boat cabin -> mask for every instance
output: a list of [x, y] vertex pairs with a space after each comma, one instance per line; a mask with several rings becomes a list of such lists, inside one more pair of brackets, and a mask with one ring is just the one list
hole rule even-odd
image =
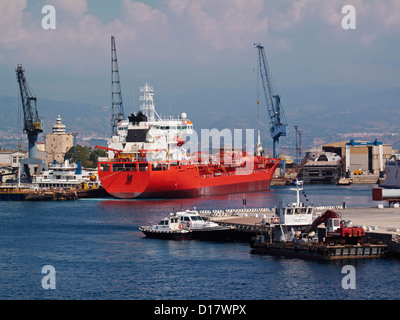
[[183, 226], [184, 229], [196, 229], [208, 227], [215, 227], [219, 225], [217, 224], [209, 221], [205, 221], [196, 210], [184, 210], [186, 211], [177, 212], [176, 215], [180, 218], [180, 222]]
[[304, 204], [299, 205], [293, 204], [294, 205], [289, 205], [285, 207], [279, 207], [275, 209], [275, 217], [279, 217], [275, 221], [279, 221], [279, 224], [296, 226], [301, 225], [306, 225], [310, 224], [313, 220], [313, 207], [309, 206], [303, 206]]
[[170, 217], [162, 219], [157, 225], [153, 225], [151, 230], [168, 231], [173, 231], [182, 229], [182, 227], [180, 227], [180, 221], [179, 217], [175, 216], [170, 216]]
[[313, 217], [314, 209], [312, 205], [306, 206], [304, 203], [300, 202], [300, 196], [299, 192], [304, 189], [302, 189], [303, 181], [295, 181], [296, 187], [291, 189], [297, 191], [297, 199], [295, 203], [289, 204], [286, 206], [280, 206], [275, 209], [275, 216], [271, 219], [273, 219], [273, 225], [275, 225], [275, 237], [276, 241], [291, 241], [300, 233], [301, 229], [309, 225], [313, 222]]

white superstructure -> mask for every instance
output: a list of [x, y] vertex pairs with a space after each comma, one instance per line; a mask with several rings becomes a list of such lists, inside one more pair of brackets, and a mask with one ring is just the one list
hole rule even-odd
[[36, 189], [59, 189], [96, 188], [100, 188], [100, 182], [98, 178], [97, 170], [91, 171], [82, 169], [80, 164], [71, 163], [66, 159], [63, 164], [53, 163], [48, 170], [42, 172], [38, 175], [33, 177], [32, 185]]
[[300, 191], [302, 191], [303, 181], [295, 180], [296, 188], [290, 189], [296, 191], [296, 202], [288, 205], [284, 207], [278, 206], [275, 210], [275, 215], [273, 218], [273, 223], [275, 226], [276, 233], [275, 238], [279, 241], [292, 241], [294, 237], [299, 236], [301, 229], [309, 225], [313, 222], [314, 207], [310, 205], [306, 206], [304, 203], [300, 202]]
[[[136, 115], [132, 114], [128, 119], [120, 122], [117, 130], [118, 134], [110, 139], [108, 145], [109, 149], [122, 150], [122, 154], [126, 154], [131, 158], [145, 158], [150, 161], [173, 160], [189, 160], [189, 156], [186, 149], [182, 147], [185, 142], [185, 137], [189, 135], [193, 134], [193, 125], [184, 112], [177, 118], [161, 118], [155, 110], [154, 97], [154, 89], [147, 82], [144, 87], [140, 88], [142, 94], [140, 98], [141, 104], [140, 110]], [[109, 151], [108, 158], [114, 158], [114, 151]]]

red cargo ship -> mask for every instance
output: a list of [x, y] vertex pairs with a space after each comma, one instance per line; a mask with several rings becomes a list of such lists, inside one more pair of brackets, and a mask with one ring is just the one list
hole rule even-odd
[[108, 193], [114, 197], [127, 199], [132, 198], [179, 198], [245, 192], [268, 190], [275, 170], [279, 163], [278, 159], [254, 157], [254, 168], [250, 174], [240, 174], [240, 167], [217, 165], [197, 165], [184, 161], [173, 162], [169, 161], [157, 162], [134, 160], [127, 158], [104, 162], [99, 162], [98, 167], [99, 177], [103, 186]]
[[242, 151], [236, 151], [231, 148], [221, 148], [218, 153], [211, 156], [200, 156], [199, 152], [194, 157], [189, 155], [184, 147], [184, 136], [193, 134], [193, 123], [186, 118], [186, 114], [182, 113], [178, 119], [161, 119], [155, 111], [153, 97], [153, 89], [147, 84], [140, 90], [145, 94], [140, 98], [144, 103], [137, 115], [133, 114], [118, 125], [118, 135], [113, 137], [109, 143], [108, 148], [95, 146], [109, 151], [109, 158], [98, 162], [98, 173], [103, 187], [112, 196], [125, 199], [136, 198], [178, 198], [260, 191], [269, 189], [274, 172], [279, 163], [279, 159], [275, 159], [258, 156], [249, 155]]

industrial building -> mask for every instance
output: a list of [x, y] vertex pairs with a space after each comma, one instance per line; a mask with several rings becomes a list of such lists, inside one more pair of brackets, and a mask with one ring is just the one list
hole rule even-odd
[[346, 141], [343, 141], [326, 144], [322, 146], [322, 150], [326, 152], [332, 152], [338, 154], [343, 160], [344, 158], [343, 174], [358, 175], [382, 175], [385, 168], [386, 159], [390, 158], [392, 154], [392, 146], [388, 144], [384, 144], [376, 140], [371, 142], [350, 140]]
[[[16, 149], [18, 150], [0, 150], [0, 183], [4, 183], [8, 180], [13, 180], [17, 179], [17, 175], [21, 160], [28, 158], [28, 150], [22, 150]], [[45, 159], [46, 154], [39, 143], [38, 148], [37, 155], [39, 159]]]
[[388, 144], [384, 144], [376, 140], [371, 142], [363, 141], [356, 141], [352, 139], [347, 141], [343, 141], [326, 144], [319, 148], [313, 149], [308, 151], [302, 164], [299, 171], [299, 178], [303, 179], [305, 183], [337, 183], [341, 177], [352, 178], [353, 183], [355, 177], [363, 178], [373, 177], [374, 181], [379, 178], [383, 178], [385, 169], [386, 160], [392, 156], [392, 146]]

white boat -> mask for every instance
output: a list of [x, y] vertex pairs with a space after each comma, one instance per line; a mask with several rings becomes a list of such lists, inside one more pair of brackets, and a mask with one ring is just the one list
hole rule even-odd
[[314, 214], [314, 207], [311, 205], [307, 205], [300, 201], [300, 193], [303, 189], [303, 181], [296, 180], [295, 183], [296, 188], [290, 189], [296, 191], [296, 202], [289, 204], [286, 206], [278, 206], [275, 210], [275, 214], [271, 219], [272, 224], [275, 225], [275, 237], [276, 241], [291, 241], [300, 234], [302, 229], [306, 227], [312, 223]]
[[228, 240], [230, 239], [235, 228], [231, 226], [221, 226], [214, 222], [208, 220], [202, 217], [197, 210], [186, 210], [184, 211], [180, 211], [174, 214], [178, 216], [183, 227], [182, 229], [191, 230], [193, 234], [193, 239], [214, 240]]
[[182, 224], [180, 222], [180, 218], [172, 214], [168, 217], [164, 218], [160, 220], [158, 224], [150, 226], [143, 226], [138, 229], [143, 232], [147, 236], [145, 237], [172, 240], [192, 239], [192, 233], [190, 230], [184, 229]]
[[208, 221], [207, 219], [203, 219], [197, 210], [186, 210], [184, 211], [179, 211], [175, 213], [171, 213], [169, 217], [162, 219], [157, 225], [149, 226], [143, 226], [139, 228], [146, 236], [150, 237], [168, 239], [191, 239], [214, 240], [228, 240], [231, 238], [234, 227], [228, 226], [221, 226], [214, 222]]
[[33, 177], [32, 185], [34, 189], [38, 190], [57, 189], [71, 189], [82, 190], [99, 189], [101, 185], [98, 175], [97, 170], [92, 171], [83, 169], [79, 160], [77, 164], [65, 160], [63, 164], [53, 163], [47, 170], [43, 171], [38, 175]]

